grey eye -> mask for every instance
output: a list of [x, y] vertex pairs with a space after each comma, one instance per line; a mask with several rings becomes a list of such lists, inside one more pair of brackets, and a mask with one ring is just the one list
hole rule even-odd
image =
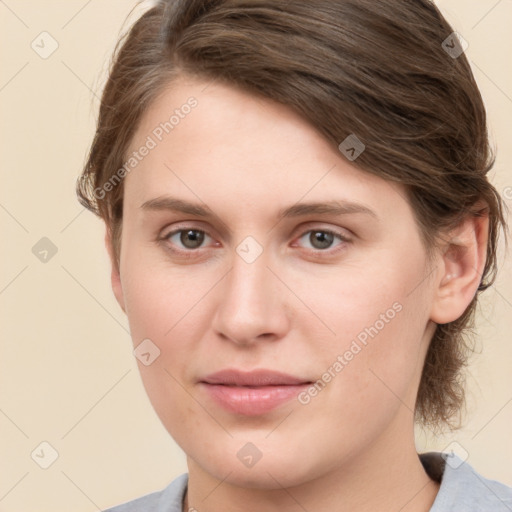
[[318, 250], [322, 250], [327, 249], [333, 246], [333, 243], [336, 237], [341, 241], [343, 241], [342, 237], [335, 233], [325, 230], [310, 230], [302, 235], [301, 239], [305, 238], [310, 245], [309, 249], [310, 248]]
[[175, 237], [178, 237], [179, 242], [184, 248], [189, 249], [196, 249], [200, 247], [203, 243], [207, 235], [202, 231], [195, 229], [182, 229], [168, 235], [168, 240], [175, 244], [178, 243]]

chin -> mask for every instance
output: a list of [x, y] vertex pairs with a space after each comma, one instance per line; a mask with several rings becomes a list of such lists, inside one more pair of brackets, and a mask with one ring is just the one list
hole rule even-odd
[[282, 451], [262, 447], [261, 456], [257, 461], [248, 459], [246, 463], [253, 465], [249, 466], [243, 462], [246, 453], [250, 454], [253, 449], [256, 456], [256, 450], [242, 442], [236, 440], [232, 440], [231, 446], [222, 447], [218, 445], [215, 451], [208, 450], [208, 456], [204, 458], [204, 453], [192, 454], [193, 463], [216, 479], [240, 487], [254, 489], [281, 489], [285, 487], [292, 487], [300, 485], [318, 475], [318, 468], [315, 468], [311, 460], [306, 464], [299, 450], [287, 450], [281, 443]]

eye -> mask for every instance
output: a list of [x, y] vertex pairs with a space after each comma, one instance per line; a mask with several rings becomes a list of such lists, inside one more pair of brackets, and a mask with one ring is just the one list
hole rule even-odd
[[338, 239], [339, 243], [334, 246], [337, 247], [344, 242], [349, 242], [349, 239], [341, 234], [330, 230], [318, 229], [310, 230], [302, 234], [299, 240], [306, 240], [310, 245], [308, 248], [316, 250], [324, 251], [333, 247], [334, 240]]
[[[171, 242], [174, 245], [179, 247], [178, 251], [181, 250], [188, 250], [188, 251], [200, 248], [205, 239], [211, 239], [211, 237], [201, 230], [190, 228], [185, 229], [181, 229], [173, 231], [163, 237], [163, 240]], [[181, 247], [178, 245], [181, 244]]]

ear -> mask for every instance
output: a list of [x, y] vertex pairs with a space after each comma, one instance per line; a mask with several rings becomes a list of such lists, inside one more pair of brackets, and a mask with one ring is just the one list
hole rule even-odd
[[480, 284], [486, 260], [488, 238], [489, 220], [487, 211], [477, 214], [470, 214], [453, 230], [448, 233], [446, 239], [439, 262], [439, 271], [437, 275], [435, 294], [430, 317], [435, 323], [442, 324], [451, 322], [459, 318], [464, 312], [474, 297]]
[[105, 245], [108, 252], [111, 264], [111, 284], [114, 295], [116, 299], [122, 310], [126, 313], [124, 297], [120, 275], [119, 266], [114, 254], [112, 235], [111, 231], [107, 226], [105, 234]]

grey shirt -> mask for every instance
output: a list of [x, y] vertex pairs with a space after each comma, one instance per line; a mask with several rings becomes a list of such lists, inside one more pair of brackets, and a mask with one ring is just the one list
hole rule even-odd
[[[420, 459], [428, 475], [433, 479], [441, 483], [440, 488], [430, 512], [512, 512], [512, 488], [495, 481], [486, 479], [479, 474], [468, 464], [453, 454], [426, 453], [420, 455]], [[184, 473], [172, 481], [166, 488], [104, 511], [105, 512], [186, 512], [181, 509], [188, 482], [188, 474]]]

